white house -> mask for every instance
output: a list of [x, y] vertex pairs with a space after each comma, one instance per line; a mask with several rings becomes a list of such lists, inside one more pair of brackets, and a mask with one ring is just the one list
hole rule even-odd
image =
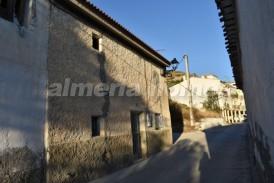
[[[245, 110], [245, 105], [243, 92], [235, 87], [235, 83], [231, 82], [223, 82], [217, 77], [213, 75], [206, 75], [199, 77], [190, 77], [190, 85], [192, 89], [193, 102], [193, 106], [199, 109], [203, 109], [203, 104], [207, 99], [207, 93], [209, 90], [214, 91], [218, 94], [219, 100], [219, 105], [221, 109], [241, 109]], [[177, 102], [183, 104], [189, 105], [189, 100], [188, 83], [186, 79], [184, 81], [170, 88], [170, 96], [172, 100]]]
[[[193, 106], [197, 108], [203, 108], [203, 102], [205, 102], [207, 98], [207, 91], [211, 90], [216, 92], [221, 95], [221, 91], [225, 88], [225, 84], [220, 81], [217, 77], [213, 77], [213, 75], [205, 75], [207, 76], [195, 77], [191, 77], [190, 80], [192, 90], [193, 100]], [[184, 80], [184, 81], [170, 88], [170, 95], [172, 100], [177, 102], [183, 104], [189, 105], [189, 99], [188, 84], [187, 80]]]

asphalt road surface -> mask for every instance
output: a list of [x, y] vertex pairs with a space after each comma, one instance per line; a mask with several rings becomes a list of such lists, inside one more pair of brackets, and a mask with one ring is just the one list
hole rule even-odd
[[104, 178], [91, 182], [94, 183], [252, 183], [251, 166], [249, 155], [249, 150], [247, 138], [247, 124], [240, 124], [231, 126], [213, 128], [202, 132], [187, 133], [181, 136], [173, 147], [169, 150], [161, 153], [147, 160], [141, 162], [128, 168], [122, 170]]

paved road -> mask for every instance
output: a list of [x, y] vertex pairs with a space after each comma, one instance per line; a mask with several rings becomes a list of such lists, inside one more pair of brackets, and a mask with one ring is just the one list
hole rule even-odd
[[247, 124], [240, 124], [240, 125], [221, 127], [210, 129], [204, 132], [200, 132], [188, 133], [181, 136], [174, 147], [151, 158], [109, 176], [105, 178], [94, 181], [91, 183], [252, 183], [248, 149], [247, 140]]

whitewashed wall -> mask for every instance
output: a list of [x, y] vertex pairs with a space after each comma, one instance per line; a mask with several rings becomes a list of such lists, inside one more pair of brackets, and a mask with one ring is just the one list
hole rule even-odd
[[[34, 12], [36, 16], [31, 16], [27, 26], [21, 28], [16, 22], [10, 22], [5, 20], [0, 17], [0, 140], [0, 158], [7, 164], [9, 169], [4, 170], [5, 166], [1, 165], [4, 168], [0, 170], [0, 182], [7, 180], [2, 180], [2, 170], [10, 173], [15, 170], [20, 172], [24, 172], [37, 167], [26, 167], [29, 165], [34, 166], [35, 162], [28, 163], [28, 159], [25, 159], [26, 156], [36, 158], [38, 163], [44, 148], [44, 140], [43, 140], [46, 106], [47, 63], [48, 35], [48, 20], [49, 6], [48, 1], [42, 0], [33, 1], [37, 7], [29, 10]], [[11, 157], [11, 160], [4, 156], [8, 153]], [[8, 180], [15, 183], [17, 180]]]
[[265, 169], [264, 174], [268, 176], [273, 182], [274, 178], [273, 174], [274, 154], [274, 94], [274, 71], [273, 73], [274, 65], [274, 0], [242, 0], [237, 1], [239, 25], [240, 29], [240, 43], [241, 47], [243, 71], [244, 89], [246, 99], [248, 114], [248, 119], [250, 123], [254, 139], [256, 157], [262, 169]]

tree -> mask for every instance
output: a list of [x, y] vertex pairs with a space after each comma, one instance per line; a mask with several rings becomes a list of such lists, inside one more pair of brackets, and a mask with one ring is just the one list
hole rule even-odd
[[216, 91], [208, 90], [207, 93], [207, 100], [203, 103], [203, 107], [208, 110], [210, 111], [219, 112], [221, 111], [221, 109], [219, 105], [219, 97]]

